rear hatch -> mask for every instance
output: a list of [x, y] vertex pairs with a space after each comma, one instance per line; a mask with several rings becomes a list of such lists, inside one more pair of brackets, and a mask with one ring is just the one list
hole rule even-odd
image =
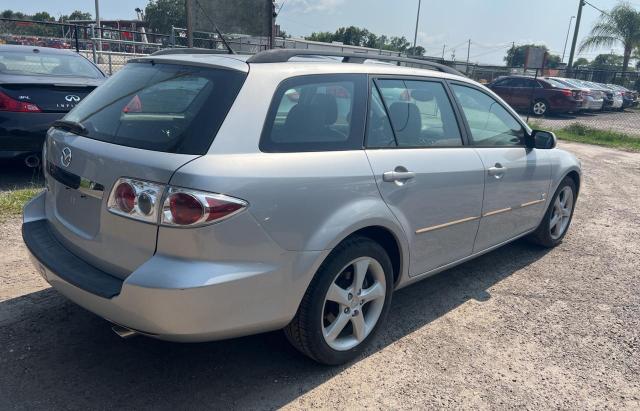
[[124, 177], [166, 185], [175, 171], [188, 162], [206, 153], [244, 81], [246, 70], [185, 65], [172, 62], [161, 63], [143, 60], [127, 65], [65, 116], [62, 123], [49, 130], [45, 148], [47, 186], [46, 209], [52, 232], [70, 251], [89, 263], [113, 275], [124, 278], [153, 255], [155, 251], [157, 234], [157, 222], [145, 222], [110, 212], [106, 207], [110, 192], [118, 179]]
[[0, 85], [0, 92], [1, 92], [16, 100], [37, 105], [42, 112], [52, 112], [65, 113], [69, 111], [74, 107], [99, 85], [103, 82], [103, 79], [79, 79], [51, 76], [22, 76], [18, 79], [3, 79]]

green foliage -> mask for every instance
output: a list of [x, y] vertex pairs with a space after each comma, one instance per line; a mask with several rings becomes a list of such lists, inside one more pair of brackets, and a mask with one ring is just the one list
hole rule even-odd
[[[549, 49], [544, 45], [528, 44], [523, 45], [515, 46], [510, 48], [504, 58], [505, 63], [510, 67], [524, 67], [526, 56], [527, 48], [532, 47], [536, 47], [544, 49], [548, 53]], [[547, 57], [547, 67], [552, 68], [556, 68], [561, 62], [561, 57], [553, 54], [548, 54]]]
[[27, 202], [41, 191], [42, 188], [33, 187], [31, 188], [18, 189], [9, 191], [0, 191], [0, 219], [14, 215], [19, 215], [22, 211], [22, 209]]
[[[346, 45], [350, 45], [403, 52], [408, 52], [411, 48], [411, 44], [404, 36], [400, 37], [388, 37], [384, 35], [379, 36], [371, 32], [366, 29], [353, 26], [343, 27], [337, 29], [334, 33], [328, 32], [315, 32], [305, 38], [308, 40], [328, 43], [335, 42], [340, 42]], [[416, 47], [416, 54], [420, 55], [424, 55], [424, 48], [420, 47]]]
[[558, 138], [562, 140], [572, 141], [602, 146], [616, 148], [631, 151], [640, 151], [640, 138], [617, 132], [596, 129], [577, 123], [571, 125], [555, 132]]
[[589, 60], [581, 57], [581, 58], [576, 59], [573, 64], [574, 69], [575, 68], [585, 66], [589, 66], [590, 64]]
[[186, 17], [185, 0], [149, 0], [144, 12], [145, 18], [149, 25], [150, 31], [161, 33], [169, 33], [171, 30], [171, 26], [185, 28], [187, 24], [186, 21]]
[[600, 48], [604, 47], [608, 48], [620, 45], [624, 47], [622, 66], [623, 71], [627, 71], [633, 50], [640, 47], [640, 12], [638, 12], [629, 4], [622, 2], [606, 14], [602, 14], [597, 23], [593, 26], [589, 35], [580, 46], [580, 51]]
[[618, 55], [614, 54], [601, 54], [596, 56], [590, 66], [594, 69], [620, 70], [623, 65], [623, 56]]

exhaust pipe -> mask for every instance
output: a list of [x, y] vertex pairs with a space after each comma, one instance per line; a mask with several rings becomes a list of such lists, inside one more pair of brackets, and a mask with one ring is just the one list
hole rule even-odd
[[24, 161], [26, 166], [30, 168], [37, 168], [40, 164], [40, 160], [39, 156], [35, 154], [31, 154], [31, 155], [26, 156]]
[[128, 339], [138, 335], [138, 333], [137, 332], [122, 326], [116, 325], [114, 324], [112, 327], [112, 331], [118, 335], [120, 337], [124, 339]]

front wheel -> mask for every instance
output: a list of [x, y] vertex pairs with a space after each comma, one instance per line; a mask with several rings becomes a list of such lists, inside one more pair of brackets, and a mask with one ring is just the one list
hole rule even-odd
[[577, 197], [577, 188], [575, 182], [569, 177], [565, 177], [560, 184], [553, 197], [542, 221], [539, 226], [529, 237], [532, 242], [549, 248], [554, 247], [560, 243], [566, 234], [570, 225], [572, 218], [575, 204]]
[[288, 339], [299, 351], [320, 363], [331, 365], [341, 364], [356, 358], [371, 340], [388, 312], [393, 289], [392, 264], [385, 250], [377, 243], [366, 237], [354, 237], [343, 242], [333, 251], [318, 271], [307, 291], [293, 320], [284, 330]]

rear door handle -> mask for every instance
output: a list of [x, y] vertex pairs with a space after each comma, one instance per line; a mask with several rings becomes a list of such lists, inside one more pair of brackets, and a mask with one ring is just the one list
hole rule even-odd
[[493, 176], [498, 179], [502, 178], [504, 174], [507, 170], [507, 168], [502, 166], [500, 163], [496, 163], [495, 166], [488, 168], [487, 173], [491, 176]]
[[391, 182], [404, 181], [415, 178], [416, 175], [415, 172], [407, 171], [388, 171], [383, 173], [383, 181], [387, 182]]

